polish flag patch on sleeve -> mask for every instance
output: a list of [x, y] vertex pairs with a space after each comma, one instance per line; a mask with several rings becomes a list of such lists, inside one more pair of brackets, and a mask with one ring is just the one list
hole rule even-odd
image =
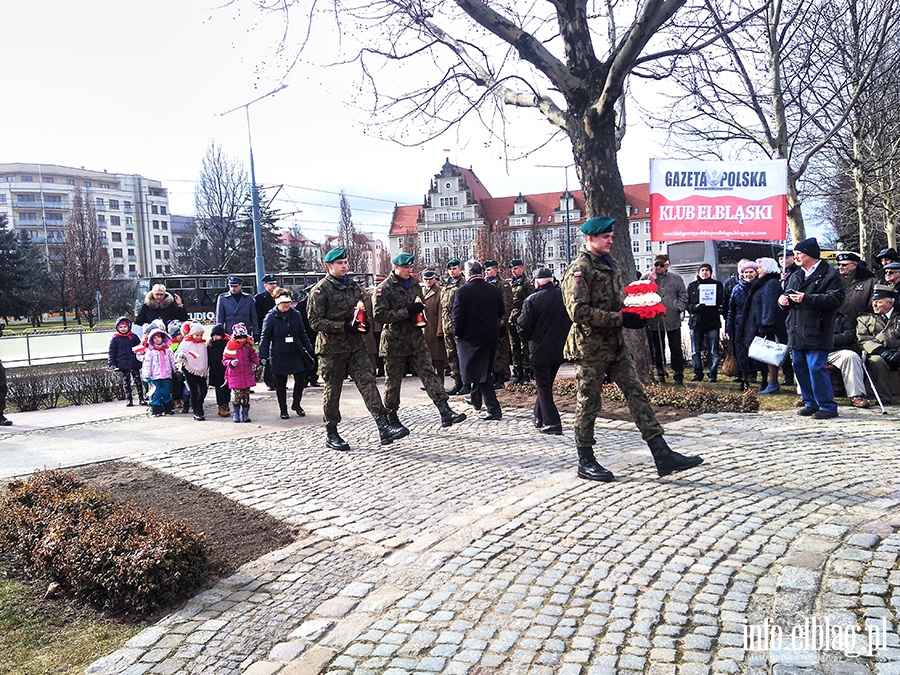
[[579, 270], [574, 272], [573, 271], [573, 276], [577, 278], [579, 278], [582, 276], [582, 272]]

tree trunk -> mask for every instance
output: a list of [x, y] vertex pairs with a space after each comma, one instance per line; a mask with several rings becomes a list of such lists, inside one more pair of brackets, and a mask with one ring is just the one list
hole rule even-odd
[[852, 173], [854, 184], [854, 194], [858, 225], [859, 253], [863, 260], [870, 260], [871, 242], [867, 213], [868, 199], [866, 182], [862, 167], [863, 160], [858, 135], [854, 134], [852, 146], [853, 159], [852, 166]]
[[[637, 275], [631, 245], [628, 214], [623, 185], [617, 162], [614, 115], [610, 114], [603, 118], [590, 115], [569, 124], [569, 134], [572, 144], [576, 168], [584, 196], [586, 217], [602, 216], [614, 218], [616, 222], [615, 233], [611, 256], [616, 263], [616, 275], [623, 286], [637, 279]], [[651, 381], [653, 370], [647, 342], [643, 331], [627, 330], [625, 336], [639, 378], [646, 383]]]
[[803, 240], [806, 239], [805, 228], [801, 207], [802, 202], [797, 187], [798, 176], [793, 175], [788, 166], [787, 207], [787, 224], [791, 234], [791, 238], [794, 245]]

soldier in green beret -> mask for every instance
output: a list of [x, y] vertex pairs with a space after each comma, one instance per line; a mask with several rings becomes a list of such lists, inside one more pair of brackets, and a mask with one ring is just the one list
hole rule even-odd
[[451, 389], [447, 391], [448, 395], [468, 395], [471, 390], [469, 384], [463, 384], [460, 375], [459, 362], [456, 342], [452, 322], [452, 309], [456, 291], [465, 281], [462, 271], [462, 265], [459, 259], [454, 258], [447, 262], [448, 279], [442, 288], [441, 299], [441, 314], [442, 326], [447, 353], [454, 385]]
[[511, 352], [510, 348], [509, 327], [511, 323], [510, 313], [513, 307], [513, 295], [511, 287], [499, 276], [499, 263], [494, 260], [486, 260], [482, 265], [484, 269], [484, 280], [489, 283], [495, 285], [502, 293], [504, 305], [504, 314], [499, 321], [499, 338], [493, 364], [494, 389], [501, 389], [504, 382], [510, 381], [510, 360]]
[[374, 301], [375, 319], [383, 325], [379, 351], [385, 362], [385, 383], [384, 400], [390, 421], [396, 426], [401, 426], [398, 416], [400, 401], [400, 390], [408, 360], [418, 375], [426, 391], [440, 412], [442, 426], [447, 427], [465, 420], [467, 415], [454, 413], [448, 403], [448, 396], [433, 369], [430, 352], [424, 338], [423, 327], [425, 305], [423, 300], [424, 292], [417, 280], [412, 277], [412, 270], [415, 259], [413, 255], [403, 252], [392, 258], [393, 270], [389, 276], [376, 287]]
[[[534, 285], [525, 273], [524, 262], [517, 257], [508, 262], [513, 277], [507, 282], [511, 292], [511, 308], [509, 316], [509, 324], [515, 327], [523, 306], [525, 299], [534, 292]], [[521, 384], [531, 378], [527, 342], [522, 340], [515, 328], [509, 332], [509, 340], [511, 347], [513, 370], [513, 384]]]
[[[363, 331], [352, 322], [354, 309], [363, 304], [363, 294], [358, 285], [348, 278], [349, 266], [345, 249], [336, 248], [329, 251], [324, 258], [327, 274], [313, 288], [308, 301], [308, 314], [311, 327], [316, 331], [316, 351], [319, 357], [320, 373], [324, 380], [323, 405], [328, 447], [343, 451], [350, 450], [350, 445], [339, 436], [336, 425], [342, 420], [339, 407], [342, 384], [348, 375], [353, 379], [369, 411], [376, 420], [382, 446], [409, 435], [409, 430], [401, 425], [393, 425], [389, 419], [376, 385], [367, 354]], [[364, 329], [370, 330], [372, 317], [368, 317]]]
[[577, 397], [574, 425], [575, 438], [579, 459], [578, 476], [585, 479], [607, 482], [615, 480], [613, 474], [598, 463], [593, 453], [595, 419], [601, 408], [601, 393], [604, 379], [606, 375], [621, 388], [635, 422], [652, 453], [660, 477], [702, 464], [701, 457], [687, 457], [671, 450], [663, 438], [663, 432], [636, 373], [632, 359], [625, 342], [622, 328], [638, 329], [645, 327], [646, 321], [623, 311], [623, 290], [616, 278], [613, 261], [610, 256], [613, 239], [613, 218], [593, 217], [581, 226], [586, 242], [579, 255], [568, 268], [563, 279], [562, 288], [566, 309], [573, 323], [568, 336], [565, 351], [566, 358], [574, 359], [576, 367]]

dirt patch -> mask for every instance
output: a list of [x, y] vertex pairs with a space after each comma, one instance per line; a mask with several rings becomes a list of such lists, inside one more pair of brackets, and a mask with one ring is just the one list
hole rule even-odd
[[[535, 401], [535, 395], [524, 391], [511, 389], [497, 390], [498, 400], [502, 407], [532, 409]], [[633, 419], [626, 403], [614, 401], [604, 398], [602, 402], [602, 409], [598, 416], [606, 419], [631, 421]], [[659, 421], [663, 425], [683, 419], [696, 416], [698, 412], [667, 406], [652, 406]], [[560, 412], [574, 413], [576, 406], [575, 396], [554, 394], [554, 402]]]

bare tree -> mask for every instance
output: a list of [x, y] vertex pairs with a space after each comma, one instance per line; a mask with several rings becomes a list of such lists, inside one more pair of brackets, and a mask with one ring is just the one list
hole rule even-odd
[[546, 228], [539, 225], [533, 221], [523, 232], [525, 239], [522, 254], [523, 261], [527, 269], [532, 271], [538, 267], [543, 265], [546, 257], [546, 249], [547, 245]]
[[476, 235], [474, 250], [474, 257], [480, 260], [496, 260], [501, 265], [501, 269], [506, 269], [504, 264], [517, 255], [516, 249], [509, 226], [503, 222], [493, 225], [489, 224], [479, 230]]
[[220, 145], [212, 141], [209, 146], [203, 159], [200, 177], [195, 189], [195, 214], [197, 225], [197, 236], [192, 252], [197, 262], [197, 267], [204, 271], [228, 271], [241, 245], [240, 221], [242, 208], [248, 199], [250, 189], [247, 176], [240, 162], [225, 155]]
[[[709, 23], [722, 31], [724, 38], [708, 49], [687, 55], [673, 73], [681, 92], [662, 118], [671, 128], [682, 149], [692, 155], [720, 156], [760, 153], [775, 159], [788, 160], [787, 215], [793, 241], [806, 238], [799, 185], [814, 158], [844, 127], [855, 105], [868, 87], [889, 35], [896, 31], [895, 0], [822, 0], [816, 3], [799, 0], [737, 0], [732, 3], [708, 3]], [[748, 17], [736, 30], [726, 31], [726, 24], [733, 13]], [[847, 54], [843, 41], [852, 40], [852, 64], [841, 62]]]
[[98, 222], [94, 206], [89, 200], [85, 199], [80, 187], [76, 187], [72, 200], [72, 205], [67, 228], [66, 260], [65, 275], [68, 294], [80, 323], [80, 316], [83, 312], [91, 328], [98, 318], [92, 311], [96, 304], [96, 295], [98, 291], [104, 298], [108, 297], [111, 272], [109, 257]]
[[359, 237], [352, 220], [352, 213], [345, 193], [341, 190], [340, 201], [340, 220], [338, 230], [338, 240], [340, 247], [347, 252], [349, 268], [351, 272], [368, 272], [368, 250], [359, 242]]

